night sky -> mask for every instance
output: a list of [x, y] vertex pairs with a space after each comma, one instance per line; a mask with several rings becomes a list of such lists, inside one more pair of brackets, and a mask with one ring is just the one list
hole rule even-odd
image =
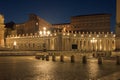
[[14, 21], [16, 23], [22, 23], [28, 20], [28, 16], [30, 13], [34, 13], [40, 17], [44, 19], [50, 23], [53, 24], [63, 23], [67, 23], [70, 22], [70, 18], [71, 16], [82, 15], [92, 14], [103, 13], [108, 13], [112, 14], [111, 19], [111, 31], [114, 31], [115, 24], [116, 8], [116, 0], [0, 0], [0, 13], [2, 13], [4, 15], [5, 19], [5, 23], [7, 22]]

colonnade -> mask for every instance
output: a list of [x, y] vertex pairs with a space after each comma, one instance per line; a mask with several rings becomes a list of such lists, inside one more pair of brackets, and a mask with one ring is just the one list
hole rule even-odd
[[[24, 36], [8, 36], [6, 39], [6, 47], [11, 48], [22, 49], [26, 49], [41, 50], [43, 49], [43, 45], [45, 42], [45, 48], [48, 50], [70, 51], [74, 50], [81, 51], [112, 51], [116, 49], [116, 45], [115, 34], [111, 33], [97, 33], [99, 34], [95, 33], [80, 33], [79, 31], [79, 33], [59, 32], [56, 32], [52, 33], [48, 36], [33, 35], [31, 36], [32, 35], [28, 36], [30, 35]], [[73, 48], [73, 45], [77, 46], [75, 47], [77, 48]]]
[[68, 38], [63, 38], [63, 41], [62, 50], [72, 50], [72, 49], [71, 45], [76, 44], [77, 46], [76, 50], [83, 51], [111, 51], [115, 50], [116, 46], [115, 45], [115, 39], [111, 38], [103, 38], [89, 37], [91, 38], [88, 37], [86, 38], [70, 38], [72, 39]]

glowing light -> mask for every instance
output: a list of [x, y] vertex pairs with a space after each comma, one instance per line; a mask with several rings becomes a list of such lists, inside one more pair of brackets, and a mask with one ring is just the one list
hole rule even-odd
[[83, 37], [83, 35], [80, 36]]
[[88, 36], [91, 37], [91, 35]]
[[100, 44], [100, 50], [102, 50], [102, 46]]
[[74, 38], [76, 35], [77, 34], [74, 34]]
[[56, 36], [58, 34], [55, 33], [54, 35]]
[[49, 35], [52, 36], [52, 34]]
[[40, 36], [46, 36], [50, 35], [50, 31], [46, 31], [46, 26], [45, 28], [44, 26], [43, 31], [39, 31]]
[[104, 36], [107, 37], [107, 35]]
[[113, 37], [117, 36], [115, 35], [114, 33]]
[[65, 35], [65, 33], [62, 34]]
[[40, 31], [39, 34], [42, 35], [42, 31]]
[[17, 45], [16, 41], [14, 41], [13, 44], [15, 47]]
[[46, 31], [46, 27], [43, 27], [43, 30]]
[[50, 31], [47, 31], [48, 36], [50, 33]]
[[71, 34], [68, 33], [67, 35], [69, 36]]
[[38, 25], [38, 22], [35, 24]]
[[98, 41], [93, 37], [91, 41], [91, 43], [96, 43]]
[[99, 35], [96, 36], [99, 37]]
[[43, 34], [46, 35], [46, 31], [43, 31]]

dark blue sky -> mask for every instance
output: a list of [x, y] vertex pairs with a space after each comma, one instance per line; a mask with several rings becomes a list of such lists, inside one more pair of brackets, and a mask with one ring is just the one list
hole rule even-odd
[[111, 30], [114, 30], [115, 24], [116, 8], [116, 0], [0, 0], [0, 11], [3, 15], [4, 13], [5, 21], [6, 22], [14, 21], [16, 23], [22, 23], [28, 20], [28, 16], [30, 13], [34, 13], [38, 15], [40, 17], [53, 24], [59, 23], [63, 23], [70, 22], [70, 18], [71, 16], [82, 15], [92, 14], [101, 13], [108, 13], [112, 14], [111, 19]]

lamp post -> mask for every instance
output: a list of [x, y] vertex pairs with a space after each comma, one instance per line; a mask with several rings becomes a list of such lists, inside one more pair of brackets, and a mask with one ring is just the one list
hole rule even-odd
[[44, 37], [43, 38], [43, 52], [46, 52], [46, 41], [45, 37], [50, 35], [50, 31], [47, 31], [46, 27], [44, 27], [42, 28], [44, 29], [39, 31], [40, 36]]

